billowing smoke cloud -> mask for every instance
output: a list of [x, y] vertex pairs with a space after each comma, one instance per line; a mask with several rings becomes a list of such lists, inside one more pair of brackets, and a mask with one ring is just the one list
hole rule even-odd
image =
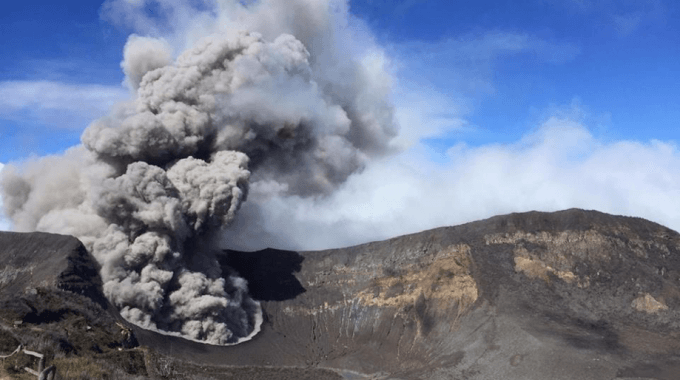
[[[79, 236], [101, 264], [106, 294], [128, 320], [145, 327], [217, 344], [229, 344], [247, 339], [259, 330], [259, 305], [249, 297], [243, 280], [216, 265], [217, 247], [317, 249], [350, 245], [446, 225], [453, 225], [504, 213], [534, 210], [551, 211], [573, 207], [644, 217], [679, 230], [680, 153], [676, 145], [666, 142], [611, 141], [595, 137], [580, 117], [552, 112], [535, 130], [514, 143], [477, 146], [456, 145], [433, 163], [431, 147], [419, 140], [446, 135], [446, 131], [465, 126], [465, 103], [423, 93], [405, 91], [395, 113], [389, 101], [394, 87], [386, 58], [359, 24], [348, 15], [345, 1], [303, 0], [262, 0], [246, 6], [234, 1], [203, 2], [199, 10], [182, 1], [154, 2], [161, 18], [148, 18], [143, 9], [150, 1], [111, 1], [104, 6], [110, 20], [132, 26], [137, 34], [128, 38], [121, 66], [133, 99], [114, 108], [107, 117], [93, 122], [82, 136], [82, 144], [61, 155], [30, 160], [19, 165], [6, 165], [0, 174], [4, 210], [16, 230], [64, 233]], [[395, 139], [394, 118], [401, 122], [400, 142]], [[396, 141], [404, 150], [384, 158]]]
[[126, 78], [126, 84], [130, 89], [134, 90], [138, 89], [143, 78], [144, 74], [155, 69], [162, 68], [172, 63], [172, 48], [165, 40], [156, 38], [138, 36], [133, 34], [128, 39], [124, 49], [123, 59], [121, 66]]
[[[258, 331], [261, 318], [259, 304], [248, 296], [246, 282], [232, 273], [222, 273], [216, 259], [215, 244], [222, 229], [230, 225], [251, 190], [259, 199], [282, 195], [309, 199], [329, 195], [353, 174], [362, 171], [369, 159], [387, 153], [395, 130], [388, 86], [371, 78], [390, 78], [381, 68], [356, 58], [339, 39], [348, 15], [345, 2], [300, 0], [296, 1], [264, 1], [246, 6], [238, 2], [217, 4], [200, 18], [207, 36], [189, 39], [188, 48], [172, 61], [170, 43], [178, 37], [129, 37], [121, 66], [126, 75], [126, 85], [136, 94], [133, 100], [119, 105], [106, 117], [92, 123], [82, 134], [82, 144], [59, 156], [48, 157], [5, 168], [1, 181], [5, 212], [19, 231], [36, 230], [72, 234], [80, 238], [101, 264], [105, 294], [127, 320], [146, 328], [163, 331], [214, 344], [231, 344], [247, 339]], [[135, 16], [146, 2], [107, 2], [111, 14]], [[159, 3], [172, 16], [181, 3]]]

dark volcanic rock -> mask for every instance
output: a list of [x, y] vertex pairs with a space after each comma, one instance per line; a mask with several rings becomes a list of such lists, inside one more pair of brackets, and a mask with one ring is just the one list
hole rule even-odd
[[[109, 304], [102, 293], [99, 267], [78, 239], [68, 236], [40, 233], [18, 233], [0, 232], [0, 339], [1, 355], [10, 354], [20, 342], [24, 348], [45, 354], [49, 363], [59, 363], [56, 370], [61, 371], [61, 378], [69, 378], [63, 366], [71, 367], [91, 362], [106, 369], [106, 363], [117, 362], [123, 374], [146, 374], [144, 362], [134, 368], [123, 365], [139, 355], [135, 352], [119, 351], [137, 346], [135, 335], [120, 333], [125, 331], [123, 321], [116, 310]], [[18, 373], [24, 373], [22, 366], [30, 363], [19, 354], [10, 358], [19, 364]], [[7, 358], [0, 369], [0, 378], [6, 371], [10, 373], [15, 366]], [[118, 369], [108, 368], [111, 373]]]
[[286, 252], [271, 250], [249, 253], [227, 251], [221, 263], [244, 275], [262, 302], [266, 316], [262, 332], [251, 341], [232, 347], [207, 346], [139, 331], [141, 341], [159, 349], [162, 353], [198, 363], [239, 366], [328, 368], [348, 379], [374, 378], [407, 379], [680, 379], [680, 237], [675, 231], [639, 218], [619, 217], [591, 211], [569, 210], [555, 213], [535, 212], [502, 216], [454, 227], [447, 227], [354, 247], [314, 252]]
[[18, 295], [32, 292], [39, 288], [54, 288], [70, 291], [87, 297], [106, 309], [108, 304], [101, 291], [102, 283], [98, 273], [99, 267], [79, 240], [71, 236], [58, 235], [45, 233], [13, 233], [0, 231], [0, 295]]

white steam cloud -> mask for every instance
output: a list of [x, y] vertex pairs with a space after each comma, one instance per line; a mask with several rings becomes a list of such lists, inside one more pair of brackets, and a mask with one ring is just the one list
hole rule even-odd
[[[101, 265], [105, 294], [127, 320], [146, 328], [162, 331], [213, 344], [233, 344], [249, 338], [258, 331], [261, 318], [260, 305], [249, 297], [244, 279], [222, 273], [215, 257], [215, 241], [222, 229], [232, 224], [251, 187], [260, 199], [293, 195], [305, 199], [329, 195], [351, 176], [365, 168], [369, 160], [389, 152], [389, 140], [396, 134], [392, 107], [388, 101], [389, 85], [371, 78], [389, 78], [388, 74], [349, 53], [343, 23], [349, 18], [344, 1], [265, 1], [247, 6], [237, 2], [206, 3], [212, 8], [191, 20], [179, 19], [179, 25], [202, 25], [202, 38], [188, 38], [186, 50], [173, 60], [170, 40], [176, 43], [180, 31], [166, 39], [155, 36], [129, 36], [121, 66], [134, 99], [116, 106], [109, 115], [92, 123], [82, 134], [82, 144], [59, 156], [46, 157], [4, 168], [1, 183], [5, 211], [17, 231], [39, 230], [79, 236]], [[146, 2], [112, 1], [106, 5], [112, 14], [132, 19], [143, 16]], [[175, 1], [157, 3], [171, 20], [191, 7]]]
[[[375, 161], [361, 173], [354, 175], [337, 191], [324, 199], [304, 199], [299, 197], [271, 198], [260, 203], [250, 202], [245, 204], [235, 224], [226, 233], [225, 240], [241, 249], [259, 249], [271, 245], [291, 249], [322, 249], [345, 246], [383, 239], [437, 227], [460, 224], [501, 214], [531, 211], [556, 211], [574, 207], [645, 218], [680, 231], [680, 204], [674, 200], [680, 191], [680, 151], [675, 144], [666, 142], [606, 141], [595, 137], [582, 122], [564, 116], [548, 118], [534, 131], [513, 144], [492, 144], [473, 147], [460, 144], [449, 149], [445, 162], [432, 162], [424, 145], [418, 145], [394, 157]], [[258, 222], [245, 223], [249, 218]]]
[[[3, 206], [3, 202], [1, 194], [0, 195], [0, 231], [6, 231], [10, 230], [10, 224], [9, 220], [6, 219], [3, 212], [4, 207]], [[0, 176], [2, 175], [2, 171], [4, 166], [4, 164], [0, 163]]]

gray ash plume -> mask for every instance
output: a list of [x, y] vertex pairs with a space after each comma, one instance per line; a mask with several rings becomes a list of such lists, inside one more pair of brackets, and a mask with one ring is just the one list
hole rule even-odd
[[[71, 234], [81, 239], [100, 264], [105, 294], [127, 320], [142, 327], [212, 344], [232, 344], [248, 339], [258, 332], [262, 314], [258, 303], [249, 296], [246, 281], [234, 274], [222, 274], [216, 259], [215, 237], [234, 220], [252, 185], [264, 193], [312, 197], [328, 195], [354, 173], [361, 170], [370, 158], [387, 152], [389, 139], [395, 135], [391, 106], [384, 96], [366, 97], [374, 84], [366, 79], [366, 67], [335, 51], [330, 55], [318, 40], [332, 35], [333, 23], [306, 23], [319, 30], [306, 30], [301, 41], [292, 34], [294, 28], [279, 26], [284, 32], [274, 33], [271, 27], [264, 33], [216, 29], [173, 60], [169, 44], [160, 38], [131, 36], [125, 48], [122, 66], [134, 99], [115, 108], [108, 116], [92, 123], [82, 134], [82, 146], [74, 147], [62, 155], [46, 157], [4, 168], [1, 183], [5, 211], [17, 231], [42, 231]], [[249, 27], [286, 4], [279, 1], [264, 1], [256, 5], [221, 8], [221, 12], [246, 12]], [[305, 18], [338, 17], [332, 2], [323, 2], [290, 23], [294, 26]], [[295, 0], [296, 7], [308, 2]]]

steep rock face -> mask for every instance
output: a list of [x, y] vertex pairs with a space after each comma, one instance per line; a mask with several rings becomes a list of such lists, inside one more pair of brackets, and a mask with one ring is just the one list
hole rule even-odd
[[[134, 335], [128, 333], [123, 320], [103, 296], [97, 264], [78, 239], [68, 236], [40, 233], [18, 233], [0, 232], [0, 355], [10, 354], [20, 344], [25, 348], [45, 355], [49, 363], [56, 365], [62, 379], [80, 376], [80, 372], [69, 374], [69, 368], [77, 368], [87, 362], [102, 369], [103, 373], [120, 372], [118, 376], [142, 375], [147, 374], [142, 353], [128, 349], [137, 345]], [[2, 361], [0, 368], [0, 377], [22, 375], [24, 366], [36, 368], [36, 364], [31, 362], [30, 357], [20, 353]]]
[[86, 296], [103, 307], [107, 308], [107, 303], [101, 291], [101, 280], [98, 273], [98, 266], [79, 240], [71, 236], [42, 233], [13, 233], [0, 231], [0, 294], [7, 295], [17, 295], [34, 292], [39, 288], [56, 288], [69, 291]]
[[138, 331], [141, 340], [167, 354], [195, 362], [239, 366], [289, 366], [331, 369], [343, 378], [446, 379], [624, 379], [628, 378], [677, 379], [680, 372], [680, 276], [680, 237], [674, 230], [637, 218], [619, 217], [591, 211], [569, 210], [560, 212], [512, 214], [454, 227], [447, 227], [354, 247], [314, 252], [292, 252], [269, 250], [251, 253], [227, 251], [222, 262], [248, 279], [255, 298], [262, 299], [266, 317], [262, 332], [251, 341], [232, 347], [209, 347], [167, 337], [163, 346], [157, 334]]

